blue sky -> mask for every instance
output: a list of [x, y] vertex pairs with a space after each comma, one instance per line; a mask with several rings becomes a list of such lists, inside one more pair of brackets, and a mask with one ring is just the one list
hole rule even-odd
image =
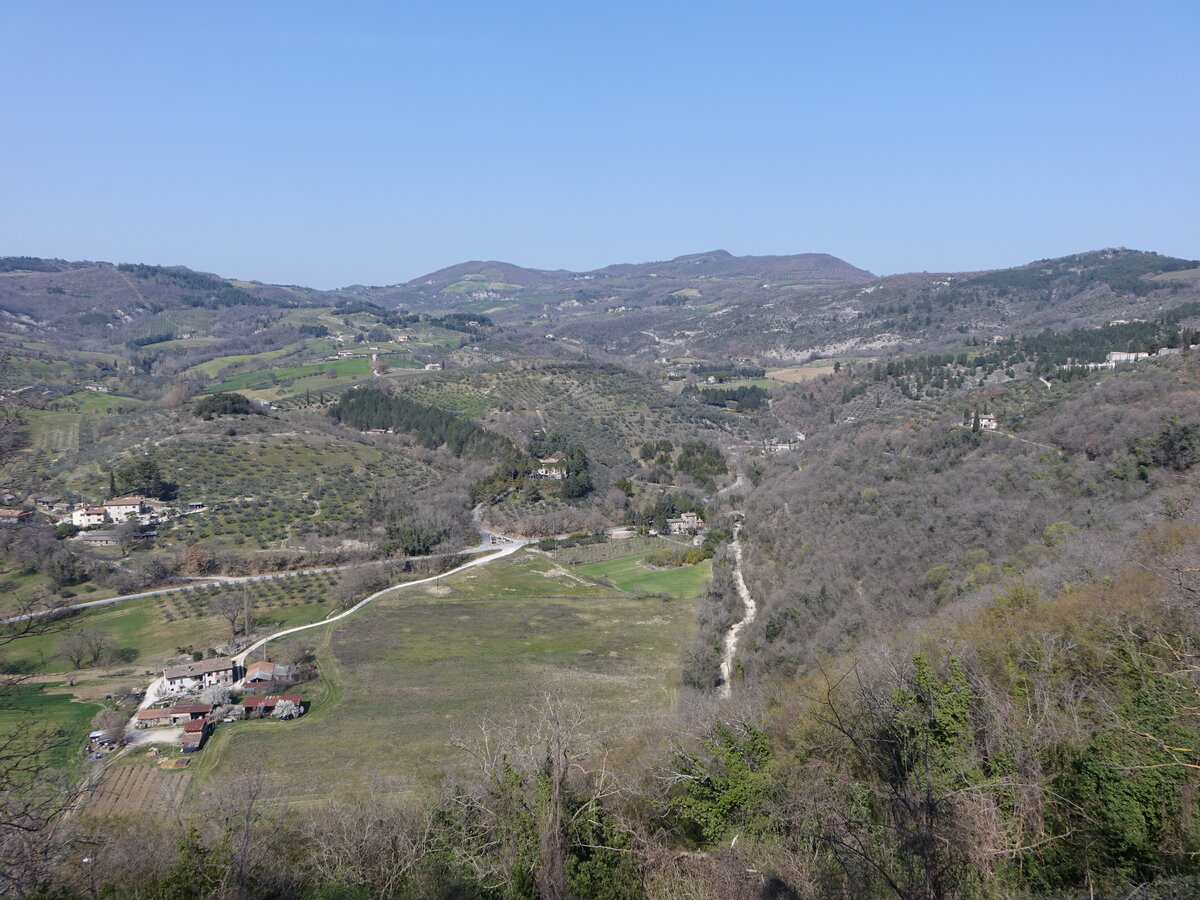
[[1200, 3], [1017, 2], [675, 3], [367, 3], [98, 3], [4, 3], [0, 79], [6, 98], [1, 151], [0, 254], [180, 264], [233, 277], [324, 287], [394, 283], [470, 258], [576, 270], [722, 248], [737, 254], [828, 252], [878, 273], [993, 268], [1117, 244], [1192, 258], [1200, 255], [1200, 54]]

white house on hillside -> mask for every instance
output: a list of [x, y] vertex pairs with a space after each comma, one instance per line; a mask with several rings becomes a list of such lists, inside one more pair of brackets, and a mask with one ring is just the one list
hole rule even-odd
[[538, 460], [538, 466], [535, 471], [538, 476], [557, 480], [562, 480], [566, 474], [566, 458], [564, 454], [559, 451], [549, 457]]
[[141, 497], [130, 496], [126, 497], [116, 498], [105, 502], [104, 509], [110, 520], [115, 523], [121, 523], [131, 518], [137, 517], [146, 511], [144, 502]]
[[107, 520], [106, 512], [104, 507], [82, 507], [73, 511], [71, 515], [71, 523], [77, 527], [81, 528], [105, 524]]
[[688, 511], [681, 514], [679, 518], [667, 519], [671, 535], [677, 535], [687, 534], [695, 532], [699, 532], [704, 529], [705, 523], [695, 512]]
[[164, 668], [165, 690], [170, 693], [178, 693], [197, 688], [203, 688], [212, 685], [231, 685], [236, 681], [237, 669], [232, 659], [227, 657], [219, 657]]

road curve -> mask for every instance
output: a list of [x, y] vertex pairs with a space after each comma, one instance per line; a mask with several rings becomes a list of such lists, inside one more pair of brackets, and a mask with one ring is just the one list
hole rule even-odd
[[470, 568], [488, 564], [517, 552], [530, 542], [522, 540], [511, 539], [494, 554], [477, 558], [441, 574], [412, 581], [398, 583], [371, 594], [353, 606], [338, 614], [318, 622], [288, 628], [258, 640], [232, 658], [236, 665], [243, 666], [250, 653], [270, 642], [283, 637], [336, 622], [347, 617], [383, 595], [401, 589], [434, 582], [443, 577], [455, 574]]
[[[204, 580], [196, 580], [190, 584], [157, 589], [37, 611], [8, 619], [0, 620], [0, 625], [53, 614], [56, 615], [143, 598], [210, 588], [337, 572], [386, 564], [393, 560], [369, 560], [335, 566], [283, 571], [258, 575], [240, 576], [211, 576]], [[480, 544], [463, 550], [407, 558], [411, 561], [415, 561], [491, 552], [497, 547], [486, 540]]]

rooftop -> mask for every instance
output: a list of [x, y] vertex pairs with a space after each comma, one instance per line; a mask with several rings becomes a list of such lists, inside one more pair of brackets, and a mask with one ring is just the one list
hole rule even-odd
[[291, 694], [289, 695], [270, 695], [250, 697], [246, 697], [242, 702], [242, 706], [248, 709], [261, 706], [272, 707], [276, 706], [280, 701], [289, 701], [300, 707], [302, 701], [300, 695]]
[[259, 661], [249, 665], [246, 670], [246, 679], [249, 680], [257, 676], [273, 677], [276, 673], [279, 667], [276, 663], [265, 661]]
[[212, 704], [200, 703], [193, 704], [182, 704], [171, 707], [163, 711], [170, 715], [193, 714], [207, 714], [211, 712], [213, 708]]
[[232, 659], [225, 657], [216, 657], [195, 662], [166, 667], [164, 671], [164, 677], [169, 680], [177, 678], [200, 677], [206, 674], [226, 670], [232, 670], [234, 666]]

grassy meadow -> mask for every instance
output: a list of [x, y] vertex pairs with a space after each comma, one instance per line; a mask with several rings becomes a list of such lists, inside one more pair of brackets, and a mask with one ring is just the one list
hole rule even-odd
[[60, 684], [52, 682], [39, 684], [24, 684], [11, 689], [13, 693], [7, 698], [4, 708], [0, 709], [0, 735], [8, 735], [14, 730], [28, 731], [32, 729], [44, 734], [57, 732], [63, 736], [46, 739], [54, 746], [45, 754], [45, 760], [56, 767], [68, 768], [79, 759], [79, 749], [90, 729], [91, 720], [99, 708], [96, 704], [77, 701], [67, 694], [50, 692]]
[[[298, 639], [320, 648], [322, 680], [303, 693], [313, 704], [307, 716], [292, 723], [248, 722], [222, 727], [193, 774], [201, 778], [224, 777], [247, 766], [264, 764], [275, 795], [293, 802], [318, 799], [347, 784], [367, 778], [428, 778], [460, 762], [449, 741], [456, 735], [469, 733], [483, 715], [527, 707], [543, 691], [554, 689], [587, 702], [598, 723], [628, 726], [665, 708], [679, 679], [678, 647], [690, 639], [695, 627], [694, 586], [679, 578], [655, 589], [679, 588], [675, 599], [647, 598], [599, 583], [542, 555], [524, 551], [516, 556], [390, 595], [342, 623]], [[290, 648], [278, 647], [274, 658], [286, 659]]]
[[636, 594], [665, 593], [678, 597], [696, 597], [702, 592], [704, 584], [711, 578], [711, 559], [695, 565], [667, 568], [651, 568], [645, 564], [645, 554], [640, 554], [578, 567], [578, 571], [588, 577], [608, 580], [620, 590]]

